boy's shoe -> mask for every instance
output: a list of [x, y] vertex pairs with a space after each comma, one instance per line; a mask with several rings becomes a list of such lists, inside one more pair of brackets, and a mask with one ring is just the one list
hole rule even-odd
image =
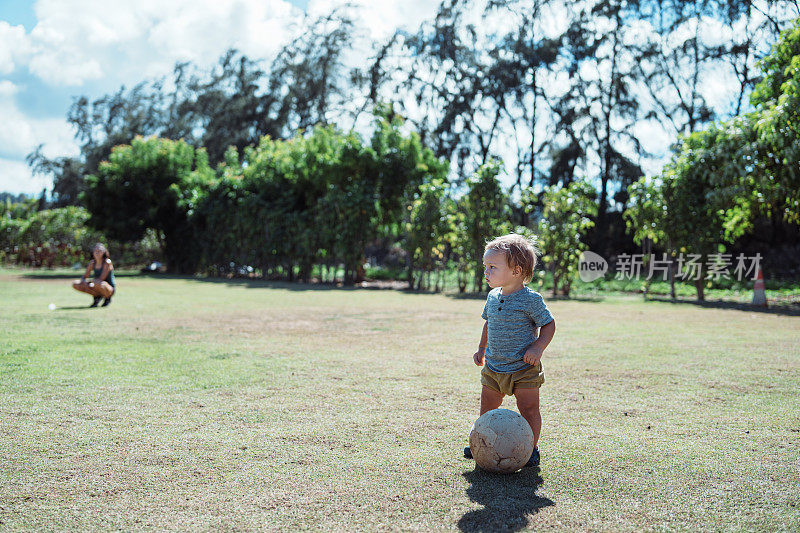
[[93, 308], [98, 306], [99, 303], [102, 298], [100, 297], [94, 297], [93, 303], [89, 306]]
[[[530, 458], [524, 466], [525, 467], [538, 467], [540, 463], [540, 455], [538, 445], [533, 451]], [[473, 456], [469, 447], [464, 447], [464, 457], [472, 460]]]
[[524, 466], [525, 467], [538, 467], [540, 463], [540, 455], [539, 450], [537, 445], [533, 451], [530, 458]]
[[103, 303], [102, 305], [103, 307], [108, 306], [111, 302], [111, 298], [106, 298]]

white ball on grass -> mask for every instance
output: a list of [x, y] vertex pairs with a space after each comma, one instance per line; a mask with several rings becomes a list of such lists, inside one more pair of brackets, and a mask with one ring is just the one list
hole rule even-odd
[[50, 303], [48, 307], [50, 311], [51, 310], [52, 311], [56, 309], [56, 305], [54, 303]]
[[490, 472], [509, 473], [515, 472], [524, 466], [533, 452], [533, 433], [528, 422], [517, 412], [506, 409], [495, 409], [485, 413], [476, 420], [469, 437], [470, 447], [474, 459], [481, 468]]

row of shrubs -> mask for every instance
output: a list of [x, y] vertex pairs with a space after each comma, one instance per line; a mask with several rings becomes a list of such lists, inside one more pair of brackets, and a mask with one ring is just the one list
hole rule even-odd
[[90, 214], [83, 207], [73, 206], [51, 209], [40, 209], [40, 201], [33, 199], [12, 203], [8, 200], [0, 205], [0, 263], [23, 266], [52, 268], [73, 266], [77, 263], [85, 264], [93, 245], [98, 242], [106, 243], [117, 265], [132, 267], [140, 265], [160, 257], [160, 248], [157, 236], [154, 232], [149, 232], [140, 240], [130, 243], [111, 241], [101, 232], [87, 225]]

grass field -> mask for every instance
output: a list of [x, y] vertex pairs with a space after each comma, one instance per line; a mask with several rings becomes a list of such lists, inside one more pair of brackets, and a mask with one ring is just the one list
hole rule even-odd
[[470, 362], [480, 334], [483, 298], [253, 282], [120, 276], [118, 295], [107, 309], [86, 309], [90, 299], [69, 289], [69, 278], [0, 270], [0, 530], [146, 529], [237, 530], [445, 530], [486, 531], [532, 529], [593, 530], [799, 530], [800, 522], [800, 319], [794, 316], [615, 297], [597, 301], [551, 301], [559, 328], [544, 358], [542, 468], [508, 476], [484, 474], [460, 455], [478, 408], [479, 370]]

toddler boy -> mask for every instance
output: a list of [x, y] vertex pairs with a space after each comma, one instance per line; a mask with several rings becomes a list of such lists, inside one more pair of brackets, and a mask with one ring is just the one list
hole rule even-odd
[[[485, 279], [491, 288], [481, 316], [485, 321], [478, 351], [472, 357], [477, 366], [484, 365], [481, 374], [482, 388], [480, 414], [500, 407], [504, 396], [514, 394], [520, 413], [529, 423], [533, 432], [533, 453], [525, 466], [538, 466], [540, 459], [538, 444], [541, 431], [541, 417], [539, 407], [539, 389], [545, 381], [541, 360], [544, 351], [555, 334], [555, 322], [540, 294], [525, 286], [532, 280], [537, 252], [534, 242], [516, 234], [510, 234], [494, 239], [486, 245], [483, 262]], [[468, 446], [464, 451], [465, 458], [473, 457]]]

